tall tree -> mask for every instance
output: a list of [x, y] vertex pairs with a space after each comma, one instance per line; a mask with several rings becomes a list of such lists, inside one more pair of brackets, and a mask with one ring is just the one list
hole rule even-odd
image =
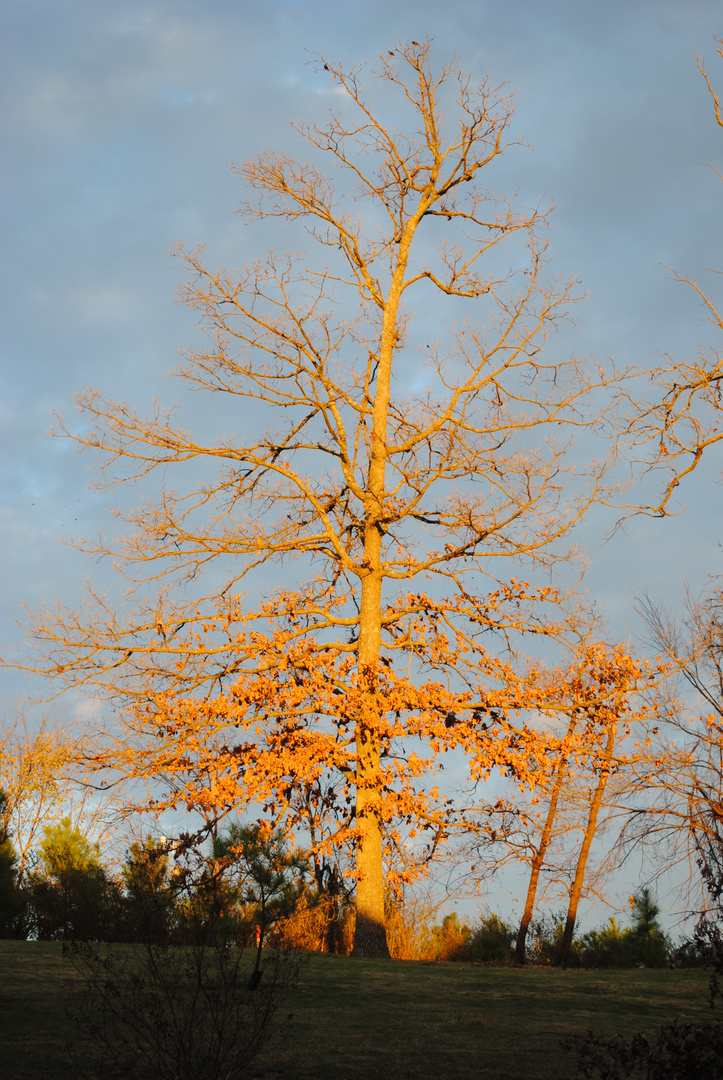
[[[541, 353], [547, 337], [577, 297], [575, 283], [547, 274], [546, 212], [492, 194], [498, 160], [515, 141], [510, 134], [511, 103], [485, 82], [477, 86], [452, 62], [435, 73], [426, 42], [400, 45], [382, 58], [373, 98], [363, 95], [360, 72], [319, 60], [319, 75], [330, 83], [336, 108], [326, 125], [300, 124], [296, 130], [311, 148], [308, 163], [266, 151], [237, 168], [250, 194], [240, 208], [245, 222], [279, 219], [315, 243], [319, 259], [273, 253], [237, 273], [207, 269], [200, 251], [178, 251], [192, 275], [182, 295], [209, 331], [210, 346], [190, 353], [182, 374], [191, 386], [245, 406], [238, 423], [243, 433], [204, 443], [159, 408], [149, 419], [93, 390], [78, 396], [86, 421], [77, 442], [101, 453], [108, 486], [178, 473], [172, 486], [127, 515], [130, 529], [119, 548], [100, 542], [88, 550], [116, 556], [139, 583], [136, 608], [129, 615], [92, 595], [89, 613], [42, 614], [35, 629], [50, 658], [41, 670], [71, 685], [87, 682], [143, 704], [164, 690], [209, 698], [234, 681], [294, 679], [294, 646], [343, 660], [352, 659], [341, 741], [353, 790], [357, 886], [356, 952], [384, 956], [383, 757], [391, 724], [385, 698], [392, 662], [407, 663], [410, 680], [426, 665], [445, 674], [445, 714], [456, 715], [454, 699], [482, 727], [477, 689], [488, 666], [476, 646], [490, 628], [506, 635], [544, 628], [539, 606], [556, 598], [546, 585], [540, 592], [507, 578], [511, 570], [545, 574], [571, 555], [565, 537], [605, 489], [606, 461], [580, 466], [582, 434], [597, 427], [611, 400], [611, 374], [594, 365]], [[309, 574], [306, 586], [244, 610], [235, 593], [292, 558], [295, 583]], [[337, 172], [337, 186], [319, 168], [324, 157]], [[438, 300], [463, 321], [450, 325]], [[300, 737], [286, 731], [286, 751]]]

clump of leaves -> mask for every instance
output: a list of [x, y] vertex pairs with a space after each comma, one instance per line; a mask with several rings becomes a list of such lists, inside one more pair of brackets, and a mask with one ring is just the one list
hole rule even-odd
[[699, 1080], [723, 1076], [723, 1025], [714, 1023], [696, 1025], [673, 1021], [660, 1028], [652, 1041], [639, 1032], [629, 1041], [618, 1035], [611, 1038], [591, 1030], [562, 1041], [563, 1048], [578, 1054], [578, 1076], [587, 1080]]
[[73, 1041], [68, 1050], [78, 1073], [89, 1078], [118, 1075], [127, 1080], [231, 1080], [246, 1075], [247, 1067], [268, 1039], [275, 1014], [298, 982], [299, 961], [279, 950], [265, 958], [263, 984], [252, 992], [248, 987], [251, 968], [244, 961], [244, 950], [219, 934], [193, 938], [187, 946], [150, 942], [143, 946], [75, 943], [64, 946], [64, 953], [86, 984], [70, 1012]]

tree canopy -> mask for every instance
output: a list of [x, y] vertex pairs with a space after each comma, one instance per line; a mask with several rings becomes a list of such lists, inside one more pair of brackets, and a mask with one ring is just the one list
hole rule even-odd
[[[402, 828], [427, 830], [434, 849], [454, 814], [430, 778], [444, 750], [463, 749], [475, 778], [498, 766], [524, 784], [549, 766], [550, 736], [527, 722], [532, 713], [559, 709], [566, 693], [533, 667], [508, 662], [524, 635], [585, 634], [567, 598], [572, 531], [595, 501], [608, 497], [615, 444], [599, 451], [616, 395], [616, 372], [566, 356], [547, 338], [580, 295], [577, 283], [550, 273], [547, 231], [549, 211], [494, 193], [496, 161], [513, 146], [511, 100], [486, 82], [476, 85], [453, 61], [437, 69], [428, 42], [402, 45], [380, 59], [373, 96], [364, 90], [364, 72], [318, 60], [338, 102], [326, 123], [298, 125], [309, 159], [264, 151], [236, 169], [247, 192], [240, 209], [244, 222], [279, 219], [304, 236], [314, 254], [270, 252], [238, 272], [209, 269], [200, 250], [177, 250], [189, 273], [182, 295], [207, 330], [207, 347], [191, 351], [180, 374], [193, 389], [223, 396], [239, 408], [236, 430], [205, 442], [159, 406], [147, 417], [93, 389], [77, 396], [85, 426], [65, 433], [100, 456], [103, 486], [157, 483], [159, 491], [128, 513], [121, 541], [87, 543], [89, 552], [115, 557], [132, 586], [130, 603], [118, 608], [91, 592], [84, 609], [40, 613], [35, 628], [48, 675], [68, 686], [92, 685], [129, 707], [111, 742], [93, 760], [133, 777], [151, 776], [211, 823], [238, 809], [240, 787], [270, 820], [317, 832], [316, 851], [347, 843], [356, 855], [357, 952], [385, 954], [383, 855], [393, 849]], [[283, 583], [254, 604], [241, 596], [271, 573]], [[200, 764], [214, 783], [192, 786]]]

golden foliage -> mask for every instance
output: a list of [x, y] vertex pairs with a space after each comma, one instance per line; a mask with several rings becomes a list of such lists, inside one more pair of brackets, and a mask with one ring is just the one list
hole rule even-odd
[[[333, 800], [315, 847], [351, 843], [357, 858], [357, 949], [372, 954], [384, 953], [383, 843], [397, 840], [399, 822], [443, 835], [455, 813], [425, 780], [442, 752], [462, 747], [477, 780], [499, 766], [527, 783], [546, 766], [545, 739], [507, 714], [538, 708], [551, 692], [480, 647], [483, 634], [496, 630], [507, 648], [527, 633], [556, 633], [544, 611], [562, 600], [548, 585], [537, 590], [508, 576], [511, 565], [545, 575], [572, 556], [565, 540], [593, 502], [607, 496], [614, 445], [584, 466], [580, 440], [601, 434], [615, 399], [615, 372], [543, 352], [547, 338], [578, 297], [577, 284], [548, 273], [547, 212], [492, 194], [496, 161], [510, 145], [511, 102], [485, 81], [476, 87], [454, 62], [434, 71], [429, 42], [405, 44], [380, 60], [379, 80], [392, 98], [387, 122], [364, 96], [359, 73], [320, 60], [319, 74], [333, 83], [339, 105], [325, 125], [300, 124], [296, 131], [311, 146], [313, 161], [303, 164], [282, 153], [264, 152], [237, 168], [248, 194], [240, 209], [246, 222], [280, 218], [315, 243], [318, 259], [273, 253], [238, 272], [208, 269], [201, 251], [178, 250], [190, 275], [182, 294], [209, 334], [207, 347], [189, 352], [182, 376], [190, 386], [244, 406], [235, 433], [203, 439], [158, 406], [149, 417], [92, 389], [77, 397], [87, 423], [72, 438], [100, 455], [103, 487], [158, 479], [160, 493], [124, 515], [127, 528], [120, 542], [88, 542], [87, 551], [115, 558], [135, 588], [126, 613], [91, 591], [84, 611], [41, 612], [34, 629], [46, 659], [36, 666], [62, 685], [92, 684], [115, 699], [135, 701], [115, 748], [101, 760], [131, 777], [166, 777], [169, 787], [154, 806], [182, 803], [208, 817], [257, 802], [269, 816], [313, 828], [326, 772], [334, 773]], [[294, 557], [296, 581], [318, 574], [293, 592], [242, 610], [235, 593]], [[462, 321], [450, 325], [436, 307], [440, 300]], [[337, 179], [324, 175], [317, 162], [325, 156]]]

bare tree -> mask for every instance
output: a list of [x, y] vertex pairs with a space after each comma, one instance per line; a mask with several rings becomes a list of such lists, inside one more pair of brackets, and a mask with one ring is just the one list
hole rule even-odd
[[[189, 355], [182, 374], [190, 386], [244, 405], [240, 425], [271, 414], [267, 433], [202, 442], [159, 408], [149, 419], [91, 389], [77, 398], [88, 425], [72, 438], [101, 455], [107, 487], [159, 475], [161, 494], [128, 514], [124, 543], [86, 545], [93, 554], [111, 554], [139, 584], [130, 615], [92, 593], [83, 612], [41, 613], [34, 629], [48, 660], [32, 667], [68, 685], [90, 684], [143, 705], [158, 690], [210, 697], [225, 683], [294, 671], [290, 653], [302, 643], [355, 661], [352, 734], [347, 713], [338, 735], [354, 791], [357, 897], [356, 952], [385, 955], [382, 743], [388, 730], [383, 675], [404, 658], [411, 676], [427, 667], [443, 671], [447, 686], [467, 691], [457, 704], [481, 725], [479, 643], [489, 630], [499, 630], [508, 646], [518, 632], [548, 632], [546, 609], [559, 601], [548, 576], [560, 561], [569, 568], [568, 533], [605, 490], [608, 459], [581, 466], [583, 436], [590, 447], [612, 399], [612, 373], [541, 350], [577, 295], [576, 284], [547, 274], [546, 212], [492, 194], [496, 160], [510, 148], [511, 101], [484, 82], [478, 87], [452, 62], [435, 74], [426, 42], [401, 46], [382, 58], [377, 81], [388, 93], [394, 122], [386, 122], [361, 91], [361, 72], [319, 60], [339, 103], [326, 125], [297, 125], [313, 156], [307, 163], [266, 151], [237, 168], [249, 195], [241, 207], [244, 222], [274, 219], [302, 228], [320, 256], [315, 266], [303, 255], [270, 254], [239, 273], [208, 270], [199, 251], [178, 250], [191, 275], [182, 295], [208, 330], [210, 345]], [[237, 590], [291, 558], [305, 584], [255, 608], [242, 608]], [[338, 187], [318, 167], [322, 156], [337, 170]], [[464, 321], [445, 324], [437, 299]], [[541, 587], [509, 577], [521, 569]], [[435, 339], [422, 317], [432, 311]]]
[[701, 884], [723, 893], [723, 862], [720, 855], [723, 842], [723, 598], [719, 585], [700, 600], [687, 596], [685, 614], [676, 618], [662, 604], [646, 599], [638, 604], [655, 644], [669, 661], [671, 681], [666, 708], [662, 711], [657, 743], [640, 778], [648, 797], [647, 805], [633, 812], [624, 838], [630, 843], [652, 843], [664, 854], [666, 866], [680, 861], [691, 867], [690, 885], [696, 881], [695, 867], [700, 871]]
[[0, 721], [0, 788], [6, 795], [6, 816], [18, 853], [17, 873], [19, 882], [23, 882], [28, 869], [28, 859], [40, 840], [44, 828], [67, 816], [96, 835], [103, 836], [107, 830], [107, 821], [114, 816], [115, 809], [107, 796], [102, 798], [82, 782], [85, 777], [77, 765], [82, 754], [82, 737], [70, 735], [44, 718], [33, 729], [21, 711]]
[[[666, 469], [666, 478], [658, 500], [644, 509], [658, 517], [670, 513], [669, 504], [681, 482], [698, 468], [705, 454], [722, 440], [721, 415], [723, 408], [723, 352], [720, 346], [700, 347], [697, 356], [678, 361], [668, 354], [660, 366], [649, 373], [656, 395], [640, 407], [632, 400], [629, 415], [630, 428], [635, 432], [638, 445], [646, 448], [649, 462]], [[723, 329], [723, 311], [707, 289], [695, 279], [673, 272], [674, 279], [692, 289], [700, 300], [705, 318], [714, 326], [719, 334]], [[702, 57], [697, 57], [697, 63], [712, 99], [717, 124], [723, 128], [720, 101], [706, 71]], [[718, 41], [717, 53], [723, 60], [723, 39]], [[713, 170], [723, 179], [718, 167]]]

